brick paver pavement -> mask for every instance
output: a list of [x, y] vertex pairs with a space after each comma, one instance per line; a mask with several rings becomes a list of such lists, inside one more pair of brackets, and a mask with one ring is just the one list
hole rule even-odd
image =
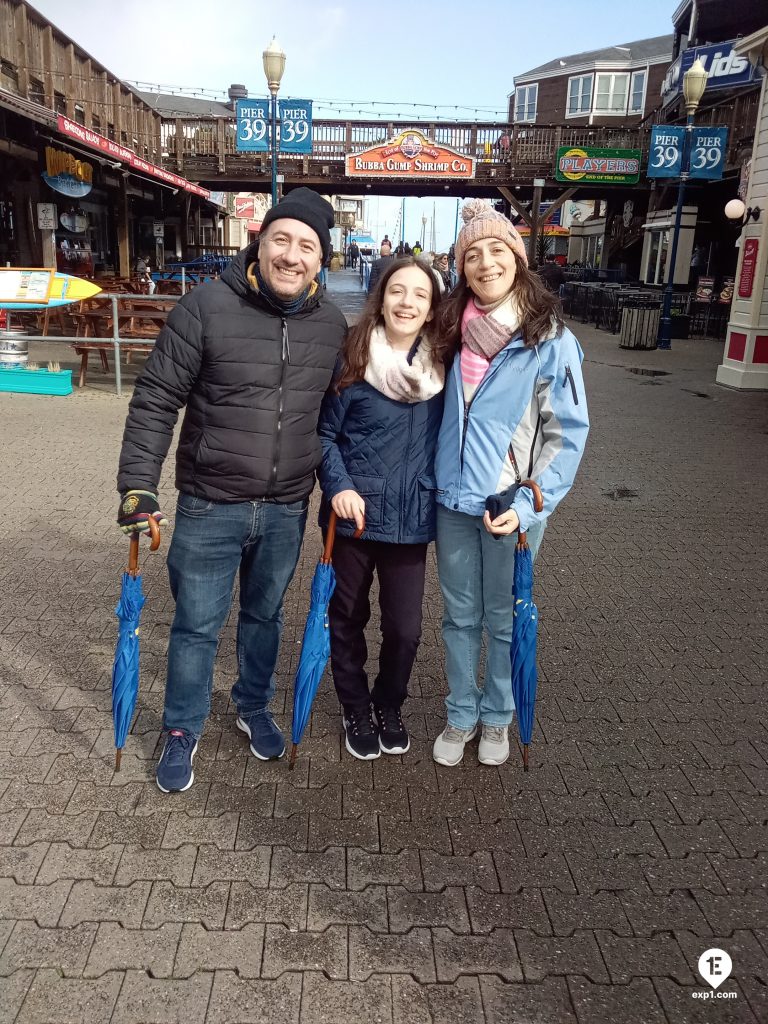
[[[473, 748], [458, 769], [437, 768], [430, 758], [431, 741], [444, 725], [439, 591], [430, 561], [424, 636], [406, 714], [415, 741], [408, 756], [353, 763], [341, 747], [338, 709], [326, 680], [295, 770], [251, 758], [227, 698], [235, 671], [233, 620], [224, 629], [211, 717], [196, 761], [196, 785], [186, 794], [165, 797], [155, 788], [166, 640], [172, 609], [162, 556], [144, 556], [143, 685], [120, 775], [113, 774], [109, 692], [116, 602], [126, 545], [115, 526], [114, 474], [126, 407], [93, 372], [94, 387], [66, 399], [0, 395], [2, 542], [0, 552], [0, 1022], [207, 1022], [581, 1024], [753, 1022], [768, 1020], [766, 615], [766, 508], [768, 395], [731, 393], [712, 383], [722, 344], [678, 341], [671, 353], [621, 351], [615, 337], [575, 325], [586, 351], [585, 371], [594, 426], [578, 483], [548, 529], [536, 578], [541, 617], [540, 693], [531, 772], [524, 777], [517, 754], [501, 769], [480, 768]], [[311, 523], [300, 568], [288, 597], [276, 709], [284, 727], [319, 536]], [[734, 972], [721, 988], [735, 999], [703, 1001], [692, 994], [711, 991], [695, 972], [700, 954], [713, 946], [731, 954]], [[171, 470], [163, 478], [164, 506], [173, 511]]]

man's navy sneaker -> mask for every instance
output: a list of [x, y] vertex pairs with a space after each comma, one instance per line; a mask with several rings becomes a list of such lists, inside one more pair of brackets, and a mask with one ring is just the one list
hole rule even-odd
[[193, 761], [198, 745], [198, 738], [195, 734], [183, 730], [173, 729], [168, 734], [156, 771], [156, 782], [159, 789], [165, 793], [186, 791], [194, 782]]
[[248, 735], [250, 742], [250, 750], [258, 759], [267, 760], [281, 757], [285, 752], [285, 741], [282, 733], [276, 724], [270, 712], [265, 709], [246, 716], [239, 716], [236, 721], [237, 727]]

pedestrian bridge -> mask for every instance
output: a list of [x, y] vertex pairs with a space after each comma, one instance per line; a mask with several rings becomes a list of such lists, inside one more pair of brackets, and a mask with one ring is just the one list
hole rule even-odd
[[[513, 125], [503, 122], [337, 121], [313, 120], [311, 155], [279, 154], [278, 173], [284, 176], [284, 185], [307, 185], [346, 194], [366, 194], [373, 188], [378, 194], [412, 195], [416, 184], [421, 195], [497, 194], [500, 187], [530, 186], [534, 178], [544, 178], [552, 185], [558, 150], [562, 147], [640, 150], [642, 168], [647, 160], [650, 132], [648, 128]], [[164, 117], [161, 127], [163, 166], [217, 191], [270, 191], [270, 154], [237, 152], [237, 123], [233, 112], [232, 118]], [[476, 161], [474, 178], [447, 179], [443, 177], [426, 178], [353, 177], [346, 174], [345, 157], [381, 143], [411, 129], [421, 132], [439, 146], [445, 146]], [[633, 188], [648, 186], [641, 174], [641, 185]]]

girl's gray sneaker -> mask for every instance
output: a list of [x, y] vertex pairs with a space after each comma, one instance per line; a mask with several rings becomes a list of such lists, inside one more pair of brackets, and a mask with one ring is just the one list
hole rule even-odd
[[433, 748], [433, 758], [436, 763], [446, 766], [454, 766], [460, 763], [463, 757], [465, 744], [474, 738], [477, 732], [477, 725], [467, 730], [461, 730], [449, 724], [436, 739]]

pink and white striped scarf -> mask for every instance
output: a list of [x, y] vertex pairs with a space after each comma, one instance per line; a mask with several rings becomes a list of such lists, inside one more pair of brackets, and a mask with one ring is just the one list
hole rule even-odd
[[464, 400], [468, 404], [485, 376], [491, 361], [508, 343], [520, 325], [519, 307], [510, 294], [500, 303], [495, 306], [484, 307], [477, 304], [474, 298], [469, 299], [462, 317], [462, 345], [460, 355], [460, 367]]

